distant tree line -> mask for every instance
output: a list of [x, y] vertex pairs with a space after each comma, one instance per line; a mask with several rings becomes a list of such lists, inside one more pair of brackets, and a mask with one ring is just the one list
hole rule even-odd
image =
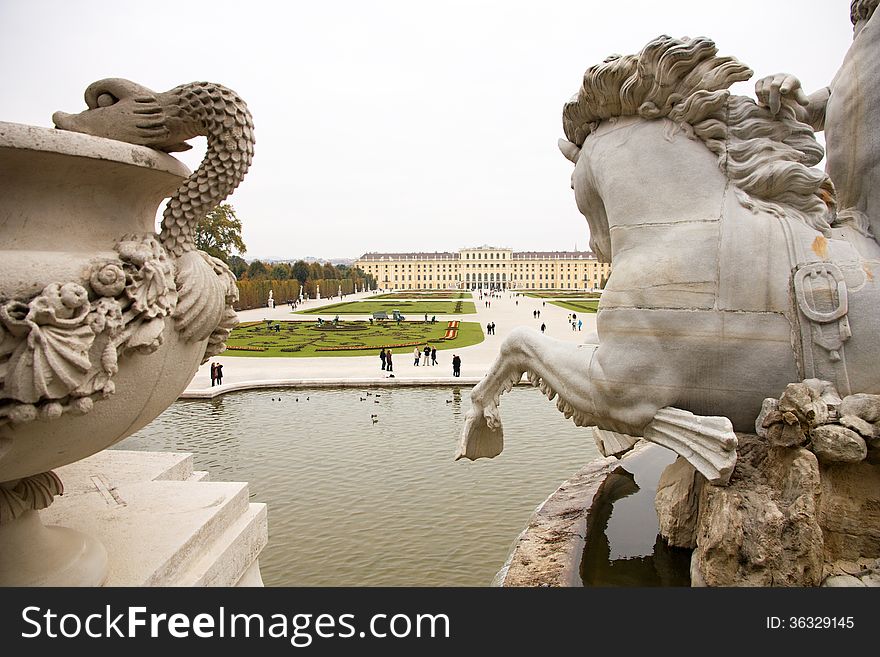
[[277, 306], [298, 299], [301, 291], [309, 298], [315, 298], [319, 289], [321, 296], [325, 298], [337, 295], [341, 289], [343, 294], [355, 293], [355, 288], [376, 287], [375, 279], [358, 268], [299, 260], [294, 262], [266, 263], [256, 259], [250, 263], [232, 252], [246, 253], [246, 246], [241, 237], [242, 225], [233, 206], [221, 203], [199, 222], [196, 237], [196, 247], [224, 261], [237, 277], [240, 296], [236, 309], [241, 310], [266, 306], [270, 289]]
[[334, 265], [327, 263], [307, 262], [300, 260], [290, 263], [267, 263], [257, 260], [248, 263], [238, 256], [231, 256], [229, 266], [238, 279], [240, 297], [236, 309], [241, 310], [266, 306], [270, 289], [277, 306], [299, 298], [301, 289], [306, 297], [315, 298], [319, 290], [322, 298], [332, 297], [338, 294], [353, 294], [356, 288], [362, 289], [366, 286], [375, 287], [375, 281], [373, 276], [365, 274], [362, 270], [344, 265]]

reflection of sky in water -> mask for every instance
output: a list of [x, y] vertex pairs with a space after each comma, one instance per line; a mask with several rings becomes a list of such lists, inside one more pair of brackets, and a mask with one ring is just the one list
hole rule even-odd
[[622, 559], [632, 557], [653, 555], [656, 538], [659, 528], [654, 502], [658, 483], [664, 467], [675, 460], [677, 454], [665, 449], [657, 449], [645, 454], [638, 454], [624, 461], [624, 468], [634, 475], [639, 492], [614, 502], [613, 510], [606, 531], [610, 546], [610, 559]]
[[194, 452], [196, 469], [208, 470], [212, 480], [249, 481], [252, 501], [268, 502], [270, 540], [259, 561], [266, 585], [373, 586], [488, 585], [506, 558], [512, 544], [534, 510], [560, 483], [598, 455], [589, 430], [576, 427], [536, 390], [520, 386], [501, 398], [506, 450], [494, 460], [452, 461], [469, 402], [469, 388], [422, 388], [386, 389], [263, 390], [231, 394], [214, 401], [179, 401], [142, 431], [118, 444], [117, 448]]
[[675, 453], [655, 445], [649, 445], [643, 450], [625, 459], [603, 482], [591, 505], [587, 520], [587, 538], [579, 571], [585, 586], [690, 586], [689, 569], [691, 550], [669, 547], [658, 533], [658, 524], [654, 503], [658, 483], [663, 470], [675, 460]]

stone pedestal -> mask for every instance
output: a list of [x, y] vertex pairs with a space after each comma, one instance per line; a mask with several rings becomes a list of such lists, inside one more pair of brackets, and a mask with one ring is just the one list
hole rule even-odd
[[258, 558], [268, 539], [266, 504], [249, 503], [248, 484], [239, 482], [209, 482], [205, 472], [193, 471], [191, 454], [107, 450], [56, 470], [65, 483], [65, 493], [40, 514], [43, 524], [79, 530], [96, 539], [106, 548], [109, 559], [106, 586], [261, 586]]

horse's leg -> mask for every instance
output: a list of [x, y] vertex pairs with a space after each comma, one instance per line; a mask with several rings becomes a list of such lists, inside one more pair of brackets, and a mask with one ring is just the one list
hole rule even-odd
[[683, 384], [680, 371], [656, 362], [652, 365], [631, 346], [627, 350], [616, 349], [611, 345], [579, 345], [547, 338], [530, 329], [517, 329], [510, 334], [503, 344], [500, 356], [487, 375], [471, 392], [472, 408], [468, 414], [456, 458], [475, 458], [497, 456], [503, 450], [503, 433], [498, 405], [500, 396], [518, 382], [523, 374], [551, 400], [558, 396], [557, 408], [579, 426], [596, 426], [602, 429], [646, 438], [671, 449], [684, 457], [713, 483], [726, 483], [733, 469], [736, 458], [736, 438], [729, 419], [721, 417], [702, 417], [673, 407]]
[[[540, 388], [552, 400], [558, 390], [569, 387], [572, 381], [583, 382], [587, 380], [589, 364], [596, 345], [579, 345], [546, 337], [530, 329], [520, 328], [512, 331], [502, 344], [499, 357], [484, 378], [471, 392], [472, 408], [468, 413], [456, 458], [470, 458], [493, 457], [501, 453], [503, 446], [503, 429], [498, 406], [501, 394], [510, 390], [527, 373], [532, 384]], [[571, 401], [560, 398], [557, 406], [569, 417], [575, 416], [575, 422], [585, 426], [593, 422], [584, 400]]]
[[[531, 329], [520, 328], [512, 331], [502, 344], [500, 355], [487, 374], [471, 393], [472, 407], [467, 416], [456, 458], [474, 459], [499, 455], [503, 448], [503, 431], [498, 405], [501, 394], [510, 390], [526, 372], [530, 381], [552, 400], [558, 396], [557, 409], [580, 426], [599, 426], [605, 429], [638, 435], [660, 409], [672, 403], [670, 388], [646, 389], [638, 385], [639, 372], [612, 372], [607, 376], [597, 359], [598, 346], [559, 341], [542, 335]], [[621, 363], [625, 369], [631, 370], [632, 364]], [[620, 385], [627, 379], [633, 384]]]

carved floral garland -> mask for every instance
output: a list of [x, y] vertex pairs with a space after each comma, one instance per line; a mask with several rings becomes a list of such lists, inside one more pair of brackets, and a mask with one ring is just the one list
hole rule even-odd
[[[165, 319], [174, 313], [178, 299], [174, 264], [154, 234], [124, 236], [116, 245], [118, 258], [97, 261], [90, 268], [86, 283], [52, 283], [27, 302], [13, 299], [0, 303], [0, 425], [56, 418], [67, 412], [82, 414], [89, 412], [96, 400], [109, 397], [115, 392], [113, 378], [118, 371], [118, 357], [127, 353], [152, 353], [162, 344]], [[206, 358], [223, 350], [223, 341], [231, 328], [223, 321], [210, 337]], [[227, 278], [226, 285], [235, 290], [234, 278], [224, 263], [200, 253], [217, 274]], [[225, 299], [229, 315], [235, 294], [228, 293]]]

